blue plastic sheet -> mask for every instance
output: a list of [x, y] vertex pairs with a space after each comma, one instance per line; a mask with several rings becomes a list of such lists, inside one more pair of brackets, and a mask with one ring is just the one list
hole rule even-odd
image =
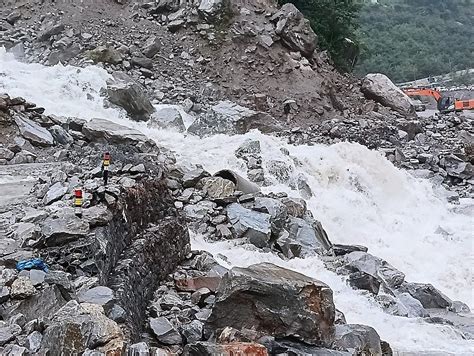
[[44, 261], [40, 258], [34, 258], [32, 259], [20, 261], [16, 264], [16, 269], [19, 271], [25, 270], [36, 269], [43, 270], [44, 272], [48, 272], [48, 268]]

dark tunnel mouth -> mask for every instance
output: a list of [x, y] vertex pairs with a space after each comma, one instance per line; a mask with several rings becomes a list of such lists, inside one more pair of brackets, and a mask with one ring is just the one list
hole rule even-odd
[[236, 186], [237, 184], [237, 180], [235, 176], [232, 171], [228, 170], [222, 170], [214, 174], [215, 177], [220, 177], [227, 180], [232, 181]]

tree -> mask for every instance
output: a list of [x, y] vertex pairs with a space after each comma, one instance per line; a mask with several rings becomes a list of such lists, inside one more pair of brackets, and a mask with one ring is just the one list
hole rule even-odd
[[358, 27], [358, 19], [360, 6], [359, 1], [353, 0], [280, 0], [280, 4], [287, 3], [293, 3], [305, 16], [309, 20], [314, 31], [318, 35], [319, 46], [323, 49], [328, 51], [333, 61], [337, 68], [343, 71], [352, 71], [358, 56], [359, 43], [355, 34]]

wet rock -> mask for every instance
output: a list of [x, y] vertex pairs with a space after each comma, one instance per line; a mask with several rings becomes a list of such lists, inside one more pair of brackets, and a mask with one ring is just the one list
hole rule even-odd
[[242, 144], [241, 144], [235, 152], [235, 156], [238, 158], [241, 158], [251, 154], [260, 154], [261, 150], [260, 141], [256, 140], [248, 139]]
[[176, 329], [167, 319], [163, 317], [157, 318], [150, 318], [150, 327], [152, 330], [158, 341], [164, 344], [168, 345], [181, 344], [182, 342], [182, 338], [180, 334]]
[[232, 355], [241, 355], [264, 356], [268, 356], [267, 350], [265, 346], [255, 343], [236, 342], [228, 344], [216, 344], [208, 342], [198, 342], [193, 344], [189, 344], [185, 346], [183, 354], [185, 356], [197, 356]]
[[145, 121], [149, 119], [151, 115], [155, 110], [142, 87], [130, 77], [124, 73], [118, 72], [113, 73], [113, 80], [108, 82], [107, 92], [110, 102], [125, 109], [132, 119], [139, 121]]
[[155, 126], [160, 128], [171, 129], [175, 129], [181, 132], [186, 130], [183, 119], [178, 109], [171, 107], [166, 108], [162, 108], [157, 110], [152, 114], [148, 126]]
[[271, 224], [270, 222], [271, 216], [268, 214], [256, 212], [245, 208], [239, 204], [233, 203], [227, 207], [227, 216], [235, 232], [235, 235], [240, 238], [246, 238], [251, 243], [260, 248], [267, 246], [270, 240], [271, 234]]
[[44, 221], [42, 227], [42, 233], [46, 246], [58, 246], [85, 236], [89, 233], [89, 224], [74, 215], [64, 215], [55, 219], [49, 218]]
[[383, 260], [367, 253], [359, 251], [348, 253], [343, 257], [346, 262], [346, 268], [354, 271], [358, 271], [366, 273], [374, 277], [391, 288], [395, 288], [399, 286], [403, 283], [405, 275]]
[[99, 46], [94, 49], [87, 52], [85, 55], [94, 61], [94, 63], [100, 63], [98, 62], [113, 64], [120, 64], [123, 59], [121, 53], [112, 47], [103, 46]]
[[371, 275], [360, 271], [356, 271], [358, 272], [351, 273], [348, 278], [348, 284], [354, 288], [370, 291], [373, 295], [377, 295], [379, 291], [381, 282], [376, 278]]
[[421, 302], [422, 306], [425, 308], [446, 308], [450, 306], [452, 302], [450, 299], [430, 284], [414, 283], [405, 283], [399, 287], [399, 291], [408, 293], [414, 298]]
[[270, 214], [271, 218], [270, 220], [272, 225], [272, 232], [277, 235], [281, 230], [284, 226], [288, 215], [288, 208], [282, 203], [276, 199], [261, 197], [256, 197], [254, 203], [254, 209], [258, 211]]
[[348, 254], [352, 252], [357, 251], [367, 252], [368, 248], [364, 246], [358, 245], [351, 245], [333, 244], [333, 251], [336, 256], [342, 256]]
[[382, 355], [381, 342], [379, 335], [373, 328], [368, 326], [355, 324], [347, 324], [343, 325], [335, 325], [335, 339], [332, 344], [332, 347], [338, 350], [344, 350], [349, 351], [356, 350], [357, 354], [368, 355]]
[[124, 348], [124, 337], [122, 332], [117, 324], [105, 316], [101, 307], [93, 304], [83, 304], [79, 305], [76, 301], [70, 301], [59, 310], [54, 315], [49, 326], [45, 330], [41, 347], [40, 354], [45, 354], [47, 353], [56, 355], [65, 354], [80, 354], [88, 349], [112, 355], [120, 355]]
[[181, 329], [181, 333], [182, 333], [185, 339], [186, 343], [194, 343], [201, 340], [203, 331], [203, 323], [197, 320], [194, 320], [190, 322], [190, 323], [182, 325]]
[[19, 129], [22, 136], [26, 139], [30, 141], [33, 145], [44, 146], [51, 146], [55, 143], [53, 137], [49, 131], [27, 118], [15, 114], [15, 122]]
[[24, 299], [29, 297], [35, 294], [36, 290], [28, 277], [19, 277], [12, 283], [11, 288], [10, 294], [12, 298], [20, 299]]
[[420, 301], [414, 298], [408, 293], [402, 293], [397, 296], [397, 297], [402, 304], [406, 308], [408, 317], [425, 317], [429, 316], [429, 315], [428, 311], [426, 311]]
[[293, 271], [289, 270], [267, 263], [263, 263], [244, 268], [234, 268], [225, 275], [218, 289], [216, 303], [208, 320], [206, 326], [214, 330], [228, 326], [238, 329], [249, 328], [279, 338], [292, 337], [310, 344], [323, 345], [330, 343], [334, 334], [334, 327], [335, 309], [330, 288], [323, 283]]
[[291, 3], [286, 3], [281, 8], [272, 18], [272, 21], [277, 22], [276, 25], [275, 33], [280, 36], [284, 44], [293, 50], [301, 52], [301, 54], [307, 57], [311, 57], [317, 46], [317, 37], [311, 27], [309, 20], [305, 19], [304, 15]]
[[58, 182], [54, 184], [48, 189], [48, 190], [43, 199], [43, 203], [44, 205], [48, 205], [54, 202], [59, 200], [66, 194], [67, 190], [67, 186], [64, 186], [62, 182]]
[[389, 107], [398, 112], [405, 115], [411, 115], [415, 113], [415, 111], [411, 101], [408, 96], [401, 91], [389, 78], [382, 74], [378, 73], [367, 74], [362, 81], [362, 90], [367, 98], [376, 101], [385, 106]]
[[219, 177], [207, 177], [202, 180], [203, 184], [203, 190], [211, 200], [218, 200], [227, 198], [233, 196], [236, 188], [234, 183], [232, 181]]
[[110, 288], [103, 286], [98, 286], [92, 288], [88, 290], [83, 291], [78, 294], [78, 301], [81, 303], [88, 303], [95, 304], [99, 305], [103, 307], [106, 312], [111, 308], [115, 301], [114, 293]]

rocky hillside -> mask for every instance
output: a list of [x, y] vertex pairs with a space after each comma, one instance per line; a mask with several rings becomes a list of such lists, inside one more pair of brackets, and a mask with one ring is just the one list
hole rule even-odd
[[[0, 354], [11, 355], [329, 355], [392, 355], [391, 347], [372, 326], [347, 323], [328, 284], [271, 263], [258, 263], [245, 268], [223, 266], [223, 257], [190, 248], [190, 234], [202, 236], [208, 242], [228, 241], [277, 256], [283, 261], [313, 257], [386, 314], [437, 325], [447, 325], [465, 340], [472, 340], [472, 317], [466, 304], [451, 299], [426, 281], [407, 280], [404, 273], [363, 246], [336, 244], [306, 203], [314, 194], [304, 176], [293, 177], [292, 166], [286, 162], [263, 157], [261, 143], [250, 138], [232, 153], [247, 173], [245, 178], [229, 168], [211, 174], [200, 165], [178, 160], [176, 155], [139, 131], [110, 120], [46, 115], [44, 109], [22, 98], [0, 93]], [[18, 58], [51, 66], [60, 63], [83, 67], [95, 63], [111, 73], [102, 94], [106, 104], [121, 111], [127, 123], [158, 130], [167, 129], [201, 137], [244, 134], [255, 128], [284, 138], [295, 144], [333, 144], [344, 140], [357, 142], [383, 152], [391, 161], [450, 189], [450, 200], [472, 197], [473, 158], [472, 117], [456, 114], [437, 116], [435, 121], [416, 117], [411, 102], [382, 74], [369, 75], [360, 82], [336, 72], [317, 47], [317, 38], [300, 12], [289, 4], [277, 9], [274, 1], [206, 0], [109, 1], [105, 2], [7, 1], [0, 10], [1, 45]], [[295, 198], [271, 188], [270, 175], [305, 199]], [[0, 68], [0, 92], [4, 85], [1, 80], [7, 69]], [[297, 165], [304, 164], [295, 157], [288, 157]]]

